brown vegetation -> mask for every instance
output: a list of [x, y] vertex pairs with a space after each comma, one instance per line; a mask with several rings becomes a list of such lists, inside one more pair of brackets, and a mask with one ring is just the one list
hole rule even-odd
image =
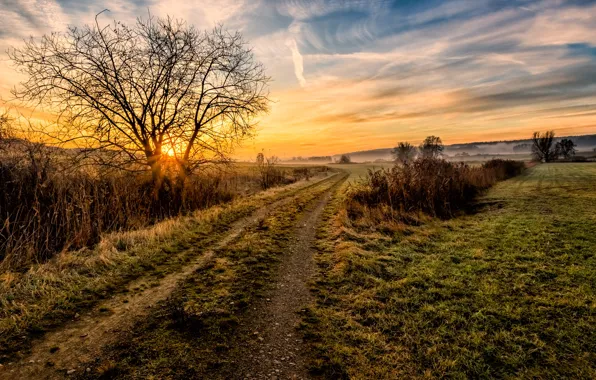
[[66, 153], [42, 145], [20, 141], [4, 152], [0, 158], [0, 266], [13, 269], [24, 268], [31, 263], [44, 261], [60, 251], [90, 246], [97, 243], [104, 232], [129, 230], [149, 225], [161, 220], [229, 201], [237, 195], [255, 192], [262, 188], [291, 183], [309, 176], [311, 171], [320, 170], [317, 166], [304, 170], [271, 166], [274, 176], [270, 172], [264, 184], [262, 176], [254, 173], [249, 166], [241, 168], [211, 166], [181, 182], [165, 175], [158, 196], [154, 196], [153, 180], [150, 173], [134, 174], [118, 171], [96, 173], [93, 169], [79, 170], [66, 170], [63, 162], [69, 163]]
[[488, 188], [497, 182], [520, 174], [524, 167], [524, 163], [508, 160], [491, 160], [478, 167], [473, 167], [463, 163], [453, 163], [445, 160], [433, 158], [420, 158], [409, 164], [395, 167], [389, 170], [370, 171], [367, 177], [348, 194], [348, 211], [353, 219], [373, 209], [380, 211], [382, 218], [408, 219], [412, 213], [422, 212], [431, 216], [450, 217], [457, 210], [470, 203], [478, 193]]

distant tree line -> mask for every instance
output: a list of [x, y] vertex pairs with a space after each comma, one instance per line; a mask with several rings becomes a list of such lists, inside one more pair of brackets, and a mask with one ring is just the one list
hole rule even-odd
[[290, 161], [301, 162], [331, 162], [333, 161], [332, 156], [314, 156], [306, 157], [298, 156], [295, 156], [291, 157]]
[[[542, 162], [551, 162], [561, 158], [567, 160], [573, 159], [576, 153], [576, 145], [570, 138], [565, 138], [555, 143], [555, 133], [552, 131], [547, 131], [543, 133], [535, 132], [532, 137], [532, 144], [518, 144], [513, 148], [514, 152], [522, 152], [531, 151], [533, 156], [534, 160]], [[400, 165], [407, 165], [419, 158], [441, 158], [445, 148], [440, 137], [434, 136], [428, 136], [417, 148], [408, 142], [400, 142], [391, 151], [394, 161]], [[465, 157], [470, 155], [467, 152], [456, 153], [456, 157]]]

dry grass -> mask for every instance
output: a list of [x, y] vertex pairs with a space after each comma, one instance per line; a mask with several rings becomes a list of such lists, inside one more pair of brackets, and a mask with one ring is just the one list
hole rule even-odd
[[6, 355], [27, 345], [32, 336], [73, 317], [76, 313], [86, 309], [111, 293], [123, 289], [124, 285], [140, 276], [161, 277], [166, 273], [174, 271], [218, 238], [232, 222], [280, 197], [287, 196], [310, 184], [306, 180], [283, 187], [273, 188], [248, 197], [237, 198], [232, 202], [193, 212], [189, 215], [165, 220], [143, 229], [110, 233], [104, 235], [95, 247], [69, 251], [63, 251], [44, 263], [33, 264], [25, 271], [4, 270], [0, 278], [0, 363]]
[[[119, 172], [103, 172], [95, 170], [65, 170], [64, 156], [57, 158], [46, 147], [26, 154], [13, 147], [8, 155], [5, 151], [0, 158], [0, 270], [26, 270], [30, 264], [43, 262], [57, 253], [92, 246], [98, 243], [105, 233], [138, 229], [171, 217], [187, 215], [191, 212], [227, 202], [238, 196], [253, 194], [261, 189], [261, 177], [257, 170], [246, 166], [228, 167], [207, 166], [202, 172], [188, 177], [184, 183], [178, 183], [165, 176], [163, 185], [157, 194], [151, 179], [146, 173], [134, 174]], [[277, 180], [266, 187], [294, 182], [322, 169], [312, 166], [305, 174], [292, 168], [276, 169]]]
[[412, 218], [412, 214], [421, 213], [442, 218], [451, 217], [453, 213], [470, 203], [479, 193], [489, 188], [499, 181], [518, 175], [523, 171], [525, 165], [521, 162], [504, 160], [491, 160], [477, 167], [472, 167], [464, 163], [454, 163], [439, 159], [429, 158], [420, 158], [407, 165], [396, 166], [389, 170], [370, 171], [367, 177], [358, 185], [352, 188], [348, 197], [347, 210], [351, 219], [367, 218], [379, 223], [387, 219], [396, 220], [408, 220]]

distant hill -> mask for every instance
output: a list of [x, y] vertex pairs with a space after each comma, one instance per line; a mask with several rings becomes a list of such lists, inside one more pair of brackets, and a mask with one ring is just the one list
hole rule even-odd
[[[495, 155], [529, 153], [531, 148], [532, 143], [531, 139], [521, 139], [517, 140], [487, 141], [445, 145], [445, 154], [449, 156], [454, 156], [458, 154], [466, 153], [470, 155], [495, 154]], [[392, 148], [375, 149], [338, 154], [333, 156], [333, 159], [337, 159], [343, 154], [349, 155], [354, 162], [372, 162], [378, 160], [391, 160], [391, 152]], [[596, 134], [591, 135], [571, 136], [563, 136], [554, 138], [557, 141], [566, 138], [570, 139], [575, 142], [579, 151], [592, 151], [596, 146]]]

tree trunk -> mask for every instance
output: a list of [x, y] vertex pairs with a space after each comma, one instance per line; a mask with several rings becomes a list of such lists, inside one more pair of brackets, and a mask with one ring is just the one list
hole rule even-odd
[[161, 150], [158, 148], [153, 151], [149, 149], [146, 150], [145, 153], [147, 157], [147, 163], [151, 170], [152, 175], [152, 179], [154, 187], [154, 195], [156, 198], [159, 196], [159, 192], [163, 184], [163, 178], [161, 156]]

